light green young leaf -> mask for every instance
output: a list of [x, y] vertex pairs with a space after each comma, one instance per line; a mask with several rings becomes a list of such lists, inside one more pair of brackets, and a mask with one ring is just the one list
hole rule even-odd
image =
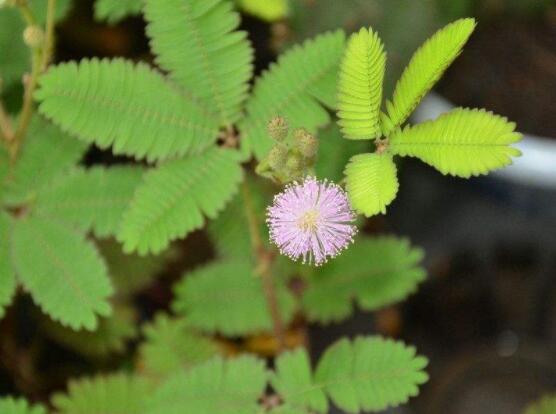
[[292, 128], [302, 127], [313, 133], [330, 122], [330, 116], [323, 106], [335, 107], [338, 70], [345, 42], [345, 35], [341, 30], [324, 34], [294, 47], [279, 57], [278, 62], [270, 66], [256, 82], [253, 92], [247, 103], [247, 116], [241, 125], [243, 150], [254, 153], [259, 160], [265, 157], [273, 144], [272, 138], [268, 137], [266, 127], [269, 120], [278, 115], [285, 117]]
[[50, 185], [54, 178], [74, 166], [83, 156], [87, 148], [86, 144], [69, 137], [56, 127], [43, 119], [37, 116], [31, 122], [27, 136], [24, 142], [16, 164], [6, 184], [6, 193], [5, 197], [6, 203], [12, 205], [23, 204], [33, 199], [38, 191]]
[[183, 87], [184, 91], [204, 107], [214, 112], [220, 126], [230, 126], [240, 118], [243, 103], [246, 98], [253, 69], [253, 51], [247, 39], [247, 32], [236, 30], [240, 22], [239, 15], [232, 10], [232, 4], [226, 0], [146, 0], [144, 11], [147, 22], [147, 30], [152, 50], [157, 56], [156, 60], [159, 66], [170, 73], [171, 78]]
[[41, 321], [41, 327], [46, 334], [65, 347], [85, 356], [92, 358], [103, 358], [115, 354], [120, 354], [126, 351], [126, 343], [137, 336], [136, 317], [134, 309], [128, 305], [115, 305], [111, 316], [99, 319], [98, 328], [93, 332], [84, 330], [76, 331], [66, 328], [55, 322], [47, 318]]
[[[424, 370], [428, 362], [425, 357], [417, 356], [414, 348], [399, 342], [378, 337], [359, 337], [351, 342], [346, 339], [342, 339], [328, 349], [319, 362], [315, 376], [315, 381], [338, 407], [348, 413], [373, 412], [381, 411], [407, 402], [409, 398], [419, 394], [419, 386], [428, 380], [428, 376]], [[315, 388], [309, 388], [310, 392]]]
[[358, 33], [352, 35], [349, 39], [345, 54], [342, 60], [338, 88], [338, 122], [345, 137], [349, 139], [370, 139], [381, 136], [380, 113], [386, 58], [386, 54], [382, 43], [376, 32], [371, 29], [362, 28]]
[[97, 315], [107, 316], [112, 312], [107, 299], [112, 292], [112, 288], [106, 272], [106, 267], [94, 246], [81, 235], [57, 222], [36, 217], [29, 217], [17, 221], [14, 226], [12, 237], [12, 254], [18, 279], [45, 313], [64, 325], [76, 330], [83, 328], [94, 330], [98, 324]]
[[440, 78], [444, 72], [458, 56], [476, 26], [475, 20], [471, 18], [456, 20], [437, 32], [430, 38], [416, 51], [397, 84], [391, 101], [387, 102], [387, 116], [383, 116], [383, 134], [388, 135], [398, 126], [402, 125], [418, 104]]
[[218, 354], [219, 350], [215, 342], [195, 331], [184, 318], [170, 318], [164, 314], [158, 314], [153, 322], [146, 325], [143, 330], [146, 339], [139, 349], [139, 368], [142, 374], [155, 379], [162, 379], [178, 371], [186, 371]]
[[257, 399], [262, 396], [266, 383], [266, 373], [263, 361], [250, 356], [244, 356], [226, 361], [221, 358], [215, 358], [186, 372], [181, 372], [171, 377], [168, 381], [158, 388], [154, 395], [147, 404], [146, 414], [181, 414], [185, 413], [206, 414], [258, 414], [260, 410]]
[[298, 350], [286, 352], [280, 355], [276, 361], [275, 366], [275, 372], [271, 374], [270, 382], [275, 391], [284, 399], [284, 406], [280, 412], [287, 413], [290, 408], [295, 412], [306, 413], [313, 411], [320, 413], [328, 412], [328, 400], [321, 387], [315, 383], [309, 357], [305, 349], [296, 349]]
[[140, 185], [144, 169], [137, 166], [114, 166], [109, 168], [95, 167], [87, 170], [83, 169], [76, 169], [59, 177], [50, 185], [39, 192], [36, 199], [34, 213], [44, 217], [49, 217], [76, 226], [85, 231], [92, 230], [97, 237], [107, 237], [115, 234], [119, 228], [123, 213], [128, 206], [136, 189]]
[[[175, 299], [172, 305], [175, 311], [185, 316], [188, 322], [194, 327], [206, 332], [223, 334], [229, 336], [236, 336], [272, 330], [272, 322], [263, 291], [261, 278], [255, 274], [251, 263], [246, 259], [223, 262], [219, 262], [207, 265], [185, 275], [180, 283], [175, 288]], [[276, 290], [283, 321], [288, 324], [294, 314], [294, 301], [292, 296], [287, 290], [282, 281], [276, 280]]]
[[185, 236], [190, 232], [203, 226], [204, 215], [213, 220], [237, 190], [243, 174], [236, 151], [217, 148], [212, 148], [201, 155], [170, 161], [152, 170], [145, 175], [143, 183], [137, 190], [129, 208], [125, 213], [118, 239], [123, 242], [125, 252], [137, 251], [141, 255], [148, 253], [157, 253], [166, 248], [171, 240]]
[[5, 309], [11, 302], [16, 290], [16, 282], [12, 259], [10, 255], [11, 250], [10, 245], [11, 234], [13, 226], [13, 222], [10, 216], [5, 212], [0, 210], [0, 318], [4, 317]]
[[250, 14], [269, 22], [273, 22], [285, 18], [289, 13], [289, 0], [235, 0], [239, 8], [246, 13]]
[[357, 212], [369, 217], [379, 213], [385, 214], [387, 206], [395, 199], [399, 185], [397, 177], [397, 170], [391, 154], [387, 153], [377, 154], [364, 153], [352, 157], [345, 170], [346, 184], [346, 189], [352, 206]]
[[94, 16], [97, 21], [105, 21], [111, 24], [116, 23], [129, 16], [134, 16], [140, 14], [143, 4], [143, 0], [96, 0], [94, 6]]
[[38, 405], [30, 405], [26, 400], [22, 399], [16, 399], [12, 397], [6, 397], [4, 398], [0, 398], [0, 413], [5, 414], [46, 414], [46, 410], [42, 406]]
[[547, 395], [538, 401], [532, 404], [525, 410], [524, 414], [552, 414], [556, 413], [556, 394], [550, 394], [552, 395]]
[[521, 139], [521, 134], [515, 131], [515, 124], [500, 116], [495, 115], [482, 109], [468, 109], [458, 108], [442, 115], [436, 120], [426, 122], [394, 132], [390, 137], [389, 147], [392, 152], [399, 155], [416, 157], [443, 173], [467, 178], [473, 176], [486, 174], [490, 171], [512, 164], [512, 158], [521, 155], [520, 151], [510, 146]]
[[145, 379], [120, 373], [71, 381], [70, 380], [68, 394], [55, 394], [51, 400], [58, 414], [89, 414], [93, 413], [112, 414], [145, 414], [145, 401], [151, 392], [153, 386]]
[[376, 310], [402, 300], [416, 291], [417, 287], [426, 277], [426, 273], [421, 264], [423, 253], [421, 249], [412, 247], [407, 240], [388, 236], [372, 238], [359, 238], [356, 243], [340, 256], [322, 267], [322, 269], [309, 280], [309, 285], [302, 298], [302, 306], [309, 319], [320, 323], [339, 322], [352, 314], [354, 300], [363, 309], [369, 311]]
[[64, 130], [86, 142], [93, 142], [103, 149], [112, 146], [113, 153], [133, 156], [138, 159], [145, 158], [150, 161], [159, 160], [181, 155], [201, 152], [216, 141], [218, 125], [211, 115], [207, 113], [195, 102], [189, 99], [164, 79], [161, 75], [142, 63], [136, 64], [121, 59], [100, 60], [96, 59], [85, 59], [77, 64], [73, 62], [61, 64], [50, 68], [40, 79], [40, 87], [35, 96], [40, 103], [39, 111]]

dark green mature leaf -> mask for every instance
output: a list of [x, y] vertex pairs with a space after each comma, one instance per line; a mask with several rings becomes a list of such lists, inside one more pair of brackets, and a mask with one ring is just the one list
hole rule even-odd
[[106, 376], [100, 376], [90, 379], [86, 378], [69, 382], [69, 389], [67, 394], [55, 394], [51, 401], [59, 414], [90, 414], [94, 413], [103, 414], [144, 414], [144, 404], [152, 389], [151, 384], [145, 379], [124, 374], [113, 374]]
[[122, 59], [102, 60], [94, 59], [85, 59], [78, 63], [70, 62], [51, 67], [40, 79], [40, 87], [35, 96], [40, 103], [39, 111], [64, 130], [86, 142], [93, 142], [103, 149], [112, 146], [113, 153], [133, 156], [138, 159], [145, 158], [150, 161], [159, 160], [186, 154], [199, 153], [214, 143], [217, 137], [217, 122], [196, 103], [182, 94], [161, 75], [143, 63], [136, 64]]
[[76, 169], [60, 177], [50, 185], [39, 192], [35, 204], [34, 213], [41, 216], [50, 217], [68, 223], [86, 231], [91, 230], [98, 237], [107, 237], [115, 234], [119, 228], [123, 213], [129, 205], [137, 187], [140, 185], [144, 169], [137, 166], [115, 166], [110, 168], [96, 167], [87, 170], [83, 169]]
[[278, 62], [274, 64], [256, 81], [253, 92], [247, 103], [247, 117], [240, 125], [243, 150], [255, 154], [258, 159], [265, 157], [273, 142], [267, 134], [266, 127], [269, 120], [278, 115], [285, 117], [292, 128], [302, 127], [313, 133], [330, 122], [330, 117], [323, 105], [334, 109], [336, 101], [336, 88], [339, 65], [345, 42], [345, 35], [341, 30], [324, 34], [291, 49], [279, 57]]
[[31, 123], [16, 164], [6, 184], [6, 193], [5, 197], [6, 203], [13, 205], [22, 204], [34, 199], [38, 191], [50, 185], [52, 180], [75, 165], [83, 156], [87, 148], [86, 144], [69, 137], [56, 127], [36, 115]]
[[407, 240], [387, 236], [374, 238], [360, 238], [345, 252], [340, 256], [326, 265], [311, 279], [302, 299], [303, 308], [311, 320], [325, 323], [344, 319], [352, 314], [352, 302], [354, 299], [363, 310], [375, 310], [401, 300], [415, 291], [418, 284], [424, 280], [426, 274], [420, 263], [423, 257], [422, 249], [411, 247]]
[[236, 151], [218, 148], [212, 148], [201, 155], [170, 161], [145, 174], [144, 182], [137, 190], [129, 208], [124, 214], [121, 230], [117, 238], [124, 243], [124, 251], [129, 252], [136, 251], [140, 254], [157, 253], [166, 248], [171, 240], [185, 236], [190, 232], [203, 226], [205, 221], [204, 216], [214, 219], [237, 190], [243, 174]]
[[146, 325], [143, 330], [146, 339], [139, 349], [139, 364], [141, 373], [151, 378], [162, 379], [178, 371], [185, 371], [217, 355], [219, 350], [215, 342], [193, 329], [184, 318], [170, 318], [164, 314], [158, 314], [153, 322]]
[[143, 0], [96, 0], [94, 6], [94, 15], [96, 20], [102, 21], [106, 21], [111, 24], [116, 23], [129, 16], [138, 15], [141, 11], [143, 4]]
[[[417, 356], [414, 348], [395, 341], [376, 337], [358, 337], [352, 342], [343, 338], [327, 350], [319, 362], [316, 370], [315, 381], [339, 408], [349, 413], [372, 412], [382, 411], [389, 407], [394, 407], [407, 402], [409, 398], [419, 394], [419, 386], [428, 380], [428, 375], [423, 371], [428, 362], [425, 357]], [[310, 387], [307, 391], [314, 392], [314, 387]]]
[[266, 373], [263, 361], [250, 356], [244, 356], [226, 361], [221, 358], [215, 358], [186, 372], [181, 372], [175, 375], [157, 389], [154, 396], [150, 398], [147, 405], [146, 414], [181, 414], [185, 413], [206, 414], [256, 414], [261, 411], [257, 401], [263, 394], [266, 383]]
[[113, 291], [106, 271], [106, 267], [93, 244], [71, 229], [55, 221], [34, 217], [29, 217], [17, 221], [14, 226], [12, 238], [12, 249], [14, 264], [19, 280], [44, 312], [64, 325], [76, 329], [85, 328], [93, 331], [98, 325], [97, 315], [108, 316], [111, 311], [107, 298]]
[[253, 69], [253, 51], [248, 41], [246, 32], [236, 30], [240, 22], [239, 15], [232, 10], [232, 4], [226, 0], [146, 0], [144, 12], [148, 22], [147, 33], [151, 39], [151, 47], [156, 55], [158, 65], [169, 73], [171, 77], [195, 100], [214, 113], [221, 126], [230, 126], [241, 117], [242, 104], [246, 98]]
[[[262, 288], [260, 276], [256, 275], [252, 265], [249, 261], [236, 259], [232, 261], [213, 263], [195, 270], [188, 274], [184, 275], [183, 279], [175, 288], [176, 297], [173, 303], [174, 310], [184, 315], [191, 325], [206, 332], [219, 333], [230, 336], [241, 335], [272, 330], [271, 318]], [[276, 280], [276, 291], [283, 320], [287, 322], [291, 320], [294, 310], [294, 303], [293, 298], [281, 281]]]
[[10, 397], [0, 398], [0, 413], [5, 414], [46, 414], [46, 410], [42, 406], [38, 405], [33, 405], [29, 404], [26, 400], [22, 399], [17, 399]]
[[13, 224], [11, 217], [3, 211], [0, 210], [0, 318], [4, 316], [5, 309], [11, 302], [16, 289], [16, 283], [15, 274], [11, 257], [10, 241]]

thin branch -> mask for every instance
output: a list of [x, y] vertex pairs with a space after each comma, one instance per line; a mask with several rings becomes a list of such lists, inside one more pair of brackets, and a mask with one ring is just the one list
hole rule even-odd
[[257, 271], [261, 278], [265, 297], [272, 321], [274, 335], [278, 343], [279, 350], [284, 349], [285, 345], [284, 325], [280, 313], [278, 301], [272, 273], [273, 254], [265, 246], [261, 237], [259, 229], [259, 222], [253, 204], [250, 190], [246, 178], [242, 184], [243, 203], [245, 207], [246, 214], [248, 221], [249, 229], [253, 251], [257, 259]]
[[44, 45], [43, 50], [43, 54], [41, 66], [41, 72], [44, 72], [47, 68], [52, 58], [54, 49], [55, 41], [55, 22], [56, 4], [56, 0], [48, 0], [47, 10], [46, 31], [46, 36]]

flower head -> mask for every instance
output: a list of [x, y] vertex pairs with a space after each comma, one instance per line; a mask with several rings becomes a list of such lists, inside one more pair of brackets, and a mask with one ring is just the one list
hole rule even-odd
[[284, 191], [276, 195], [273, 203], [267, 210], [267, 222], [269, 226], [271, 239], [278, 247], [283, 254], [295, 260], [302, 258], [303, 263], [312, 263], [319, 265], [325, 262], [330, 257], [335, 257], [353, 241], [353, 237], [356, 232], [356, 227], [352, 224], [355, 219], [355, 215], [351, 208], [344, 190], [337, 185], [326, 181], [319, 181], [313, 177], [308, 177], [301, 183], [294, 183], [286, 187]]

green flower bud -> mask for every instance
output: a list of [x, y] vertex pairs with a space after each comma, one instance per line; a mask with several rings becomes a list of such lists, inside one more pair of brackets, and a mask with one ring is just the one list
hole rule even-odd
[[286, 162], [286, 167], [290, 175], [296, 177], [302, 174], [304, 165], [303, 157], [299, 154], [294, 152], [289, 155]]
[[314, 158], [317, 153], [319, 144], [317, 138], [312, 135], [305, 130], [298, 130], [295, 136], [296, 138], [296, 145], [302, 155], [306, 158], [310, 159]]
[[36, 48], [42, 46], [45, 37], [42, 28], [36, 25], [29, 26], [24, 30], [23, 37], [24, 41], [26, 45], [32, 48]]
[[267, 125], [267, 129], [270, 136], [275, 140], [280, 142], [284, 141], [287, 136], [289, 131], [289, 127], [286, 120], [281, 117], [276, 117], [271, 119]]
[[268, 158], [268, 163], [272, 170], [277, 171], [283, 169], [286, 164], [288, 157], [288, 151], [287, 147], [281, 144], [278, 144], [273, 147], [269, 153]]

